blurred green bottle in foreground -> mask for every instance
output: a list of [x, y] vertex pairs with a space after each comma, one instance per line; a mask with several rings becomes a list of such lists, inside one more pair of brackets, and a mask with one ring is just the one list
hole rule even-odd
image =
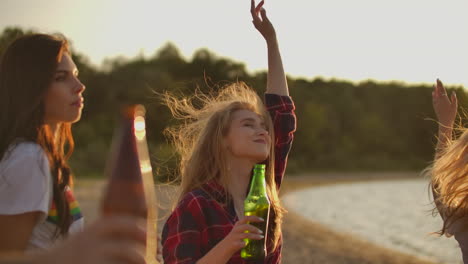
[[265, 222], [248, 223], [262, 230], [265, 237], [261, 240], [245, 239], [246, 245], [241, 251], [241, 257], [245, 259], [263, 259], [267, 254], [266, 249], [266, 245], [268, 229], [268, 222], [270, 206], [270, 202], [266, 191], [265, 168], [265, 164], [256, 164], [254, 167], [253, 177], [251, 181], [250, 190], [244, 202], [244, 212], [245, 216], [254, 215], [263, 218]]

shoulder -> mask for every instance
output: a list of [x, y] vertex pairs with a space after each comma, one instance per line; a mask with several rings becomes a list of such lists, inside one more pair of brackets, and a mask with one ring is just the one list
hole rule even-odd
[[48, 175], [50, 170], [47, 156], [45, 152], [40, 145], [33, 142], [21, 142], [13, 145], [8, 148], [0, 162], [0, 175], [4, 175], [3, 176], [12, 174], [17, 175], [19, 171], [33, 171], [40, 172], [45, 175]]
[[176, 210], [185, 209], [189, 209], [198, 211], [202, 211], [203, 208], [209, 204], [212, 199], [208, 194], [208, 193], [201, 188], [197, 188], [185, 194], [177, 205]]
[[0, 208], [2, 214], [16, 214], [35, 211], [42, 211], [46, 215], [48, 211], [52, 196], [52, 178], [48, 161], [46, 154], [38, 144], [27, 142], [21, 142], [11, 146], [5, 154], [0, 163]]
[[175, 209], [171, 213], [165, 223], [162, 234], [163, 241], [172, 236], [181, 232], [199, 232], [203, 229], [206, 224], [203, 214], [202, 209], [205, 205], [205, 200], [203, 196], [197, 195], [197, 192], [191, 191], [183, 196], [181, 200], [178, 203]]
[[35, 159], [39, 161], [42, 161], [48, 157], [42, 147], [36, 143], [32, 142], [26, 142], [22, 142], [16, 143], [10, 146], [5, 153], [1, 161], [1, 165], [2, 164], [10, 162], [13, 162], [17, 160], [22, 160], [26, 159], [31, 161]]
[[167, 223], [190, 224], [195, 224], [199, 226], [203, 226], [206, 225], [206, 216], [212, 211], [217, 209], [217, 201], [209, 195], [206, 191], [201, 188], [197, 188], [185, 194], [179, 201], [169, 217]]

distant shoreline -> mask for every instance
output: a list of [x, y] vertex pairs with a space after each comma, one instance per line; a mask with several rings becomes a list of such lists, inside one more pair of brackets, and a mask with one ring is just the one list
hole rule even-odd
[[[304, 223], [310, 222], [311, 228], [316, 228], [315, 232], [305, 232], [312, 236], [319, 237], [321, 233], [329, 235], [321, 238], [323, 240], [332, 240], [327, 242], [317, 242], [313, 246], [325, 247], [324, 251], [336, 252], [336, 254], [341, 254], [346, 251], [347, 257], [353, 259], [357, 258], [361, 260], [354, 262], [329, 262], [331, 263], [432, 263], [425, 256], [423, 260], [418, 257], [410, 255], [412, 253], [403, 253], [396, 249], [387, 249], [388, 246], [383, 246], [378, 242], [372, 240], [368, 240], [363, 236], [353, 231], [353, 226], [359, 230], [359, 226], [365, 229], [374, 230], [375, 222], [368, 226], [363, 222], [359, 224], [352, 221], [352, 219], [361, 219], [370, 215], [366, 212], [353, 216], [353, 211], [365, 210], [366, 199], [370, 199], [372, 205], [382, 207], [385, 203], [378, 203], [379, 198], [374, 196], [382, 192], [375, 187], [368, 190], [364, 189], [359, 192], [345, 193], [345, 189], [356, 189], [362, 186], [375, 186], [386, 185], [386, 182], [391, 182], [395, 181], [395, 186], [404, 186], [407, 179], [409, 184], [418, 182], [417, 191], [411, 193], [417, 193], [417, 196], [425, 192], [424, 187], [424, 177], [418, 172], [392, 173], [358, 173], [353, 175], [334, 173], [296, 176], [287, 178], [286, 190], [283, 194], [283, 197], [293, 192], [306, 193], [314, 190], [314, 187], [319, 187], [320, 192], [328, 190], [334, 190], [329, 192], [329, 196], [313, 196], [305, 198], [297, 198], [295, 199], [311, 201], [305, 205], [301, 205], [299, 210], [289, 207], [287, 208], [292, 218], [300, 219]], [[397, 216], [391, 215], [388, 221], [379, 219], [378, 215], [389, 210], [386, 208], [375, 208], [377, 213], [374, 220], [381, 229], [376, 233], [385, 232], [385, 229], [393, 230], [397, 226], [401, 224], [395, 220], [401, 220], [402, 216]], [[333, 225], [328, 224], [322, 219], [329, 219], [331, 217], [347, 228], [339, 228], [335, 231]], [[364, 206], [357, 206], [357, 209], [353, 209], [347, 206], [354, 202], [347, 202], [354, 199]], [[364, 249], [357, 252], [349, 244], [351, 240], [353, 244], [360, 245]], [[416, 227], [426, 222], [424, 214], [421, 218], [418, 212], [417, 217], [418, 221], [424, 221], [421, 223], [417, 222]], [[405, 206], [401, 207], [402, 200], [396, 202], [394, 207], [401, 211]], [[443, 246], [451, 247], [454, 241], [441, 241]], [[382, 262], [381, 255], [390, 254], [389, 260]], [[398, 241], [399, 233], [398, 228], [392, 237]], [[318, 219], [303, 216], [311, 213], [318, 216]], [[427, 216], [427, 223], [435, 220]], [[418, 230], [417, 234], [426, 234], [425, 231]], [[433, 242], [428, 241], [427, 248], [431, 247]], [[450, 251], [454, 254], [460, 253], [455, 248], [454, 252]], [[314, 202], [322, 199], [324, 197], [323, 202]], [[385, 239], [385, 237], [378, 236], [378, 239]], [[339, 200], [335, 200], [337, 196], [334, 194], [338, 194]], [[337, 211], [333, 211], [333, 207], [337, 207]], [[344, 224], [342, 219], [348, 219]], [[352, 183], [352, 187], [346, 183]], [[369, 190], [371, 195], [367, 197]], [[429, 240], [438, 238], [426, 238]], [[386, 195], [383, 199], [388, 199]], [[434, 252], [434, 257], [438, 254]], [[313, 241], [316, 239], [307, 239]], [[287, 202], [283, 203], [287, 206]], [[393, 184], [388, 185], [393, 187]], [[360, 194], [362, 199], [359, 199]], [[306, 209], [309, 206], [310, 210]], [[373, 244], [374, 242], [380, 245]], [[449, 263], [444, 261], [442, 263]], [[329, 216], [323, 217], [328, 214]], [[332, 253], [332, 257], [335, 257]]]

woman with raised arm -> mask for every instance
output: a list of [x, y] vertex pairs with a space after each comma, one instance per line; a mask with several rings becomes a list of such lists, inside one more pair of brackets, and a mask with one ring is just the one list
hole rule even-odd
[[[268, 78], [264, 104], [254, 91], [242, 83], [234, 83], [222, 89], [216, 94], [204, 94], [196, 93], [194, 97], [181, 99], [166, 94], [165, 101], [172, 111], [175, 117], [186, 121], [183, 125], [168, 130], [173, 137], [175, 145], [181, 155], [180, 169], [181, 177], [180, 193], [177, 205], [165, 224], [162, 235], [163, 249], [163, 257], [166, 264], [187, 263], [279, 263], [281, 259], [282, 240], [281, 235], [281, 224], [284, 210], [279, 201], [278, 192], [284, 175], [288, 154], [290, 150], [296, 125], [293, 102], [289, 95], [275, 31], [262, 6], [263, 2], [256, 6], [251, 0], [251, 12], [254, 26], [266, 40], [268, 51]], [[266, 188], [271, 204], [267, 234], [262, 234], [259, 229], [247, 223], [265, 221], [254, 216], [244, 216], [244, 201], [246, 197], [253, 168], [256, 163], [266, 164]], [[240, 251], [245, 245], [244, 238], [261, 240], [265, 236], [267, 240], [267, 254], [265, 259], [257, 261], [247, 261], [241, 258]], [[194, 99], [197, 106], [203, 104], [202, 108], [194, 106]]]
[[427, 169], [427, 173], [431, 175], [431, 185], [436, 207], [443, 220], [443, 226], [439, 233], [442, 235], [451, 236], [453, 235], [458, 242], [462, 251], [464, 263], [468, 263], [468, 128], [462, 128], [461, 135], [458, 139], [454, 140], [453, 135], [454, 124], [457, 113], [457, 98], [454, 91], [449, 97], [441, 81], [437, 80], [432, 96], [433, 100], [433, 106], [439, 123], [438, 140], [436, 148], [435, 160], [432, 166]]

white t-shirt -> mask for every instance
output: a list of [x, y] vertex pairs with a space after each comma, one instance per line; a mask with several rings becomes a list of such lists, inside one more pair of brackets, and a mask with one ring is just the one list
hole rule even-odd
[[[41, 212], [41, 217], [33, 230], [26, 251], [49, 248], [60, 239], [54, 238], [56, 226], [49, 215], [53, 212], [52, 208], [53, 200], [52, 178], [48, 161], [46, 154], [39, 145], [31, 142], [20, 142], [7, 150], [0, 162], [0, 215], [13, 215], [37, 211]], [[74, 216], [73, 222], [69, 229], [69, 233], [74, 233], [82, 230], [84, 224], [84, 220], [80, 213]], [[75, 211], [80, 210], [75, 208]]]

